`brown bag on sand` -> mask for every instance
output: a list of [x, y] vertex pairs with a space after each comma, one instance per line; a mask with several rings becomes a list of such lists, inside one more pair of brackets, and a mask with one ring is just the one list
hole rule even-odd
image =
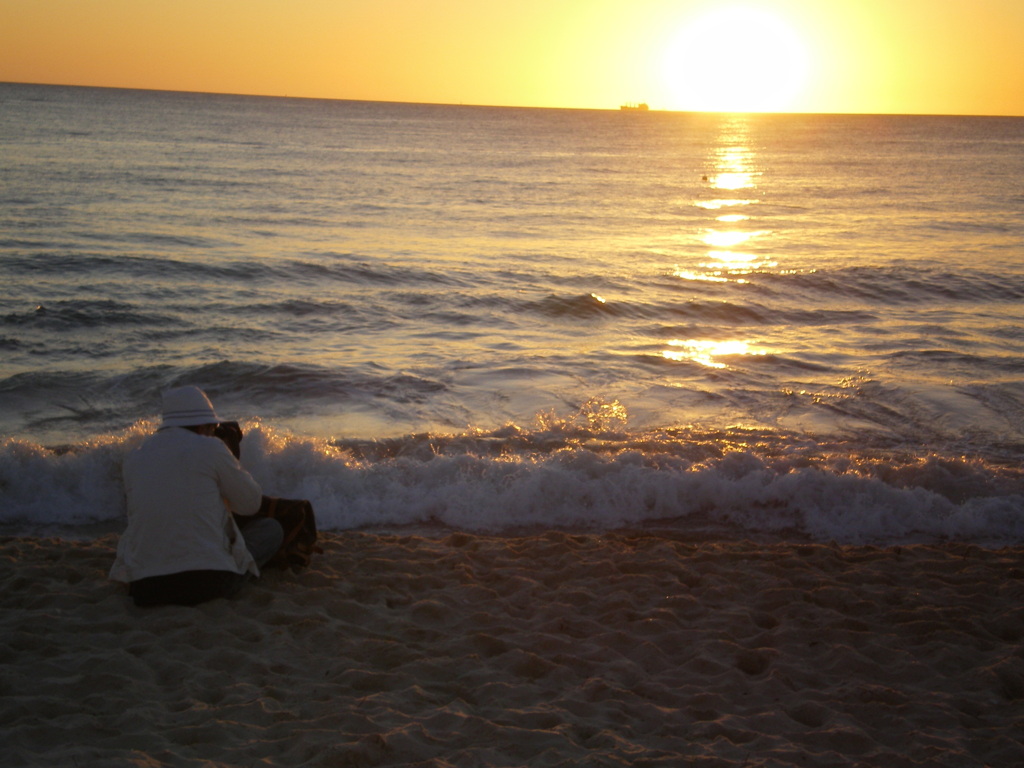
[[298, 500], [282, 499], [264, 496], [256, 517], [267, 517], [277, 520], [282, 526], [284, 533], [283, 543], [277, 553], [263, 567], [277, 567], [297, 569], [307, 567], [314, 553], [322, 553], [322, 549], [317, 545], [317, 532], [314, 512], [311, 503], [307, 500]]
[[[296, 569], [308, 566], [313, 554], [323, 552], [317, 545], [317, 529], [313, 508], [309, 500], [292, 500], [264, 496], [259, 510], [254, 517], [267, 517], [277, 520], [282, 526], [284, 533], [282, 546], [264, 567], [280, 567]], [[214, 434], [226, 444], [236, 458], [240, 458], [240, 446], [243, 434], [238, 422], [223, 422], [218, 424]]]

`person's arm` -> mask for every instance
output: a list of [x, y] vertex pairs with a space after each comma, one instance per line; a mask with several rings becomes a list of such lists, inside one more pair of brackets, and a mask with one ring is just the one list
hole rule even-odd
[[243, 469], [238, 461], [220, 440], [215, 439], [211, 441], [215, 445], [214, 456], [218, 488], [234, 514], [245, 516], [253, 515], [259, 510], [262, 499], [262, 490], [249, 473]]

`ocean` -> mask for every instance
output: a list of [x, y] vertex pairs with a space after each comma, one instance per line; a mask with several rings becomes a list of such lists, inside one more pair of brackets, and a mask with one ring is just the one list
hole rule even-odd
[[916, 116], [726, 115], [399, 104], [3, 84], [0, 90], [0, 514], [2, 530], [88, 536], [123, 525], [120, 461], [158, 422], [161, 390], [189, 383], [205, 388], [222, 417], [242, 421], [244, 462], [269, 495], [310, 498], [322, 530], [514, 531], [667, 528], [695, 535], [880, 544], [954, 540], [994, 546], [1024, 543], [1024, 118]]

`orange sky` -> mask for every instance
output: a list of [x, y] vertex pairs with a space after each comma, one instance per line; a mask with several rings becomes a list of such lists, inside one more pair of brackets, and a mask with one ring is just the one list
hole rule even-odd
[[[615, 109], [621, 102], [646, 101], [655, 109], [720, 109], [786, 111], [1024, 115], [1024, 0], [521, 0], [499, 3], [461, 0], [0, 0], [0, 81], [51, 83], [352, 99]], [[726, 17], [712, 25], [709, 12], [739, 6]], [[790, 70], [771, 69], [792, 59]], [[745, 28], [769, 32], [752, 36]]]

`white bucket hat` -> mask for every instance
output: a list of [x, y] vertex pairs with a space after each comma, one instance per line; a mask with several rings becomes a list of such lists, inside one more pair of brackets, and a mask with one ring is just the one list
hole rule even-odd
[[185, 386], [163, 392], [162, 427], [185, 427], [219, 423], [221, 420], [214, 411], [212, 404], [204, 392], [196, 386]]

